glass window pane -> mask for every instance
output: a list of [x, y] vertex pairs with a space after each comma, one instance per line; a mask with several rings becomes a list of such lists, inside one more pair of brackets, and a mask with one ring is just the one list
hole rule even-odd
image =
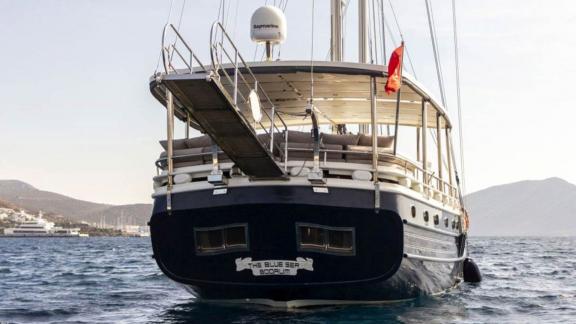
[[222, 230], [208, 230], [206, 231], [197, 231], [196, 233], [197, 249], [199, 250], [220, 249], [224, 249], [223, 234]]
[[245, 227], [243, 226], [237, 226], [235, 227], [231, 227], [226, 229], [226, 246], [239, 246], [246, 245], [246, 236]]
[[320, 228], [317, 228], [305, 226], [300, 226], [300, 235], [301, 245], [312, 245], [322, 247], [325, 245], [324, 238], [324, 230]]
[[349, 230], [329, 230], [328, 233], [329, 240], [328, 241], [328, 247], [333, 249], [352, 250], [353, 246], [353, 232]]

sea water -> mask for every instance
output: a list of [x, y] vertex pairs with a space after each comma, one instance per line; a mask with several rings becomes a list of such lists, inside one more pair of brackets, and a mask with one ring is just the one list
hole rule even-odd
[[483, 273], [484, 280], [480, 285], [465, 284], [443, 295], [384, 305], [333, 307], [291, 310], [281, 310], [264, 307], [221, 306], [198, 303], [187, 293], [162, 274], [151, 257], [150, 238], [0, 238], [0, 323], [22, 323], [39, 322], [62, 323], [273, 323], [281, 322], [296, 323], [576, 323], [576, 238], [514, 238], [492, 237], [470, 239], [470, 251]]

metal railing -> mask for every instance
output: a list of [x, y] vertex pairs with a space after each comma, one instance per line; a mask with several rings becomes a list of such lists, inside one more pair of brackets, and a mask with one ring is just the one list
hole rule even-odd
[[212, 26], [210, 34], [210, 41], [211, 45], [210, 49], [213, 77], [219, 78], [225, 80], [228, 85], [232, 86], [231, 94], [224, 85], [223, 88], [232, 99], [236, 109], [240, 112], [240, 105], [248, 106], [250, 93], [254, 91], [259, 99], [263, 114], [268, 120], [269, 128], [261, 121], [250, 120], [245, 114], [240, 113], [245, 122], [253, 125], [254, 129], [259, 128], [269, 135], [270, 139], [269, 143], [262, 143], [273, 153], [274, 145], [274, 132], [288, 134], [288, 127], [282, 118], [278, 113], [274, 104], [266, 92], [261, 86], [253, 72], [240, 53], [233, 41], [220, 22], [215, 22]]
[[[195, 65], [203, 72], [209, 72], [198, 58], [192, 49], [183, 38], [175, 26], [171, 24], [167, 24], [164, 28], [162, 38], [162, 58], [164, 69], [166, 74], [173, 73], [180, 74], [182, 70], [183, 70], [187, 73], [193, 73]], [[178, 70], [176, 66], [175, 57], [182, 64], [186, 65], [186, 69], [182, 69]], [[168, 38], [172, 35], [173, 34], [174, 38], [172, 42], [169, 42]]]
[[[192, 48], [184, 39], [175, 26], [171, 24], [165, 25], [162, 40], [162, 60], [166, 75], [172, 73], [176, 74], [201, 72], [206, 73], [222, 85], [221, 89], [232, 101], [234, 107], [247, 125], [252, 125], [255, 136], [259, 129], [269, 136], [269, 141], [260, 141], [272, 154], [274, 150], [274, 133], [283, 133], [285, 137], [284, 142], [287, 143], [288, 131], [287, 125], [277, 111], [272, 101], [260, 84], [229, 35], [220, 22], [215, 22], [211, 28], [210, 37], [210, 48], [211, 66], [207, 66], [202, 63]], [[242, 112], [241, 107], [249, 107], [249, 96], [252, 91], [256, 93], [260, 103], [262, 115], [266, 120], [255, 121]], [[287, 147], [282, 148], [276, 147], [280, 150], [287, 151]]]
[[[449, 183], [448, 179], [443, 179], [435, 175], [433, 171], [427, 170], [403, 157], [388, 153], [378, 153], [379, 166], [390, 164], [396, 165], [402, 169], [406, 177], [417, 181], [423, 188], [423, 194], [428, 198], [435, 198], [433, 193], [437, 192], [444, 196], [453, 199], [458, 200], [459, 196], [457, 187]], [[358, 155], [364, 155], [368, 158], [372, 158], [372, 151], [343, 150], [325, 149], [319, 149], [324, 165], [329, 161], [328, 154], [333, 153], [341, 154], [345, 155], [349, 154]], [[312, 162], [312, 158], [313, 148], [288, 148], [288, 151], [297, 152], [310, 152], [311, 155], [310, 162]], [[371, 159], [366, 159], [366, 164], [372, 164]], [[383, 162], [381, 158], [387, 159]], [[440, 201], [444, 202], [441, 196]]]

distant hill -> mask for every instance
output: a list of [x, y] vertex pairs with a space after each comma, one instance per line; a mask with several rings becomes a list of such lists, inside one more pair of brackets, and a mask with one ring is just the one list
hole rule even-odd
[[0, 205], [5, 204], [13, 207], [15, 206], [33, 212], [37, 212], [41, 210], [45, 213], [52, 213], [59, 214], [74, 221], [85, 221], [91, 223], [98, 223], [102, 221], [112, 225], [118, 222], [129, 223], [141, 225], [145, 225], [150, 217], [152, 208], [151, 204], [114, 205], [97, 203], [76, 199], [56, 193], [40, 190], [27, 183], [16, 180], [0, 180]]
[[470, 231], [471, 235], [518, 236], [535, 236], [576, 235], [576, 186], [558, 178], [550, 178], [545, 180], [531, 181], [524, 181], [491, 187], [471, 194], [466, 197], [467, 206], [471, 215], [471, 226]]
[[5, 208], [17, 210], [18, 208], [17, 206], [9, 202], [5, 201], [1, 199], [0, 200], [0, 208]]

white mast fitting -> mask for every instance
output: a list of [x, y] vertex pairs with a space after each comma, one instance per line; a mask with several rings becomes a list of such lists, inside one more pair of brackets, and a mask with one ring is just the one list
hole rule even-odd
[[331, 3], [331, 61], [343, 61], [343, 30], [342, 25], [343, 16], [342, 14], [343, 4], [342, 0], [332, 0]]
[[358, 59], [360, 63], [369, 63], [367, 44], [368, 46], [368, 14], [367, 10], [368, 8], [367, 4], [367, 0], [358, 0], [358, 42], [359, 48], [358, 55]]

